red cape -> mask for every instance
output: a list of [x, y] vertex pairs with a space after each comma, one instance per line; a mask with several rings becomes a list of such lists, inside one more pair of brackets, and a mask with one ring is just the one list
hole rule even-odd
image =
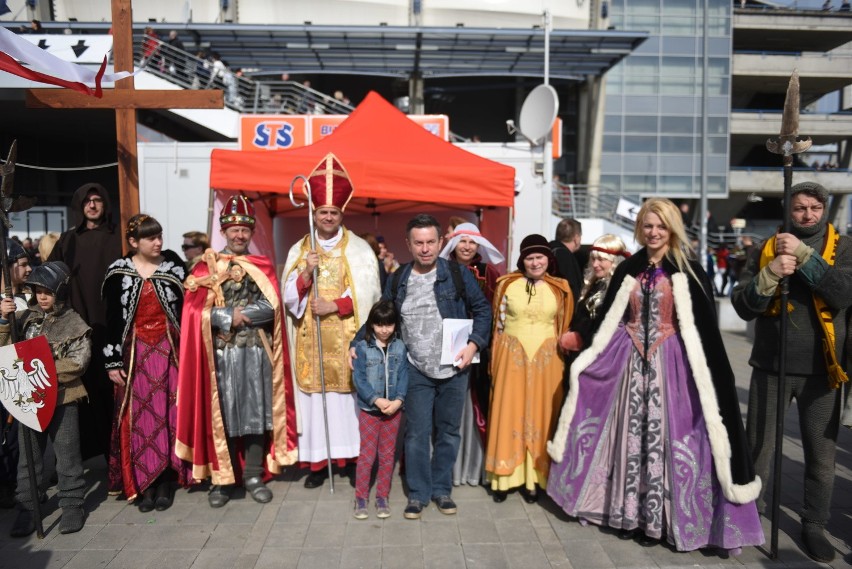
[[[216, 296], [212, 289], [196, 285], [194, 280], [209, 276], [208, 264], [204, 261], [198, 263], [185, 283], [186, 293], [183, 307], [177, 406], [176, 454], [192, 464], [193, 479], [202, 480], [212, 475], [214, 484], [233, 484], [239, 477], [241, 465], [231, 465], [220, 411], [213, 355], [212, 334], [209, 318]], [[203, 256], [214, 255], [220, 272], [232, 258], [252, 277], [275, 309], [273, 344], [273, 429], [265, 467], [271, 473], [278, 473], [282, 465], [293, 464], [297, 458], [297, 434], [294, 396], [278, 280], [272, 263], [265, 257], [252, 255], [240, 256], [220, 255], [209, 248]]]

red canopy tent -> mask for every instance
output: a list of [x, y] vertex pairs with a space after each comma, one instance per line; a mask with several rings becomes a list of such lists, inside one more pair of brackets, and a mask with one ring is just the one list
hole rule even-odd
[[[239, 191], [249, 194], [259, 192], [273, 216], [291, 215], [293, 208], [287, 196], [291, 182], [298, 175], [308, 175], [327, 153], [334, 152], [352, 177], [355, 194], [347, 209], [346, 225], [352, 229], [354, 214], [371, 214], [377, 227], [378, 214], [402, 213], [409, 217], [414, 213], [433, 212], [479, 214], [483, 232], [505, 252], [510, 216], [508, 210], [514, 203], [514, 168], [478, 156], [442, 140], [411, 120], [375, 92], [370, 92], [364, 100], [332, 134], [311, 145], [289, 150], [262, 151], [212, 150], [210, 184], [213, 190]], [[368, 219], [362, 224], [362, 230], [372, 230]], [[481, 216], [486, 209], [489, 213], [487, 222]], [[307, 228], [306, 224], [299, 229], [303, 235]]]
[[[440, 139], [409, 119], [375, 92], [370, 92], [364, 100], [332, 134], [311, 145], [290, 150], [268, 151], [240, 151], [217, 149], [212, 152], [210, 186], [217, 190], [256, 191], [287, 195], [292, 180], [298, 175], [308, 175], [328, 152], [334, 152], [349, 172], [355, 188], [354, 209], [363, 211], [366, 200], [373, 199], [378, 207], [398, 211], [401, 205], [406, 210], [422, 207], [423, 203], [473, 210], [482, 207], [512, 207], [514, 196], [514, 169], [468, 152]], [[290, 210], [289, 200], [276, 200], [275, 212]]]

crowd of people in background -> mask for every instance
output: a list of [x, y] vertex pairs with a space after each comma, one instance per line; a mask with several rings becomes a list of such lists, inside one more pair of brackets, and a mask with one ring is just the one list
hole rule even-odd
[[[177, 30], [171, 30], [165, 41], [151, 26], [145, 28], [141, 49], [140, 67], [155, 71], [163, 75], [169, 75], [192, 89], [222, 89], [225, 93], [226, 104], [242, 107], [246, 103], [246, 94], [245, 86], [241, 92], [240, 79], [245, 76], [242, 68], [230, 66], [214, 48], [201, 49], [192, 54], [188, 52]], [[347, 107], [351, 105], [350, 99], [338, 88], [330, 97], [320, 94], [316, 97], [311, 97], [306, 94], [313, 91], [311, 81], [306, 78], [299, 83], [303, 94], [299, 100], [285, 102], [281, 93], [272, 93], [272, 86], [264, 85], [259, 86], [258, 101], [264, 112], [285, 112], [293, 114], [322, 114], [338, 112], [331, 109], [331, 104], [336, 103]], [[280, 75], [280, 82], [289, 82], [293, 81], [287, 72]]]
[[[167, 36], [161, 36], [153, 26], [145, 26], [137, 53], [139, 67], [171, 79], [184, 87], [192, 89], [219, 89], [224, 91], [226, 105], [241, 108], [258, 104], [258, 111], [269, 113], [308, 114], [340, 114], [342, 108], [349, 108], [352, 104], [350, 98], [340, 89], [329, 90], [327, 94], [316, 91], [312, 86], [310, 79], [295, 80], [286, 72], [275, 78], [265, 77], [266, 81], [248, 85], [245, 70], [230, 65], [213, 46], [202, 47], [196, 37], [186, 42], [191, 46], [195, 45], [198, 49], [188, 50], [178, 30], [169, 30]], [[45, 34], [51, 31], [44, 28], [39, 20], [33, 19], [30, 26], [21, 26], [17, 31], [21, 34]], [[283, 96], [277, 83], [291, 82], [295, 95]], [[65, 29], [66, 34], [72, 33], [72, 29]]]
[[[274, 499], [267, 481], [289, 466], [302, 469], [306, 489], [322, 487], [331, 473], [350, 478], [355, 488], [354, 518], [368, 520], [375, 467], [375, 515], [382, 520], [393, 515], [389, 497], [397, 456], [404, 456], [407, 498], [402, 517], [415, 521], [432, 502], [443, 515], [455, 515], [454, 486], [483, 486], [498, 505], [515, 492], [532, 504], [545, 494], [578, 523], [607, 526], [645, 546], [665, 541], [681, 552], [713, 546], [733, 553], [765, 541], [760, 521], [769, 471], [777, 363], [777, 289], [780, 276], [791, 277], [794, 359], [789, 396], [799, 400], [807, 476], [801, 515], [803, 548], [814, 560], [831, 561], [835, 551], [825, 536], [834, 472], [834, 447], [840, 422], [840, 390], [848, 371], [846, 315], [852, 300], [848, 241], [827, 220], [828, 192], [816, 183], [800, 183], [793, 188], [792, 229], [758, 245], [747, 235], [699, 253], [687, 233], [688, 211], [663, 198], [647, 199], [638, 213], [633, 235], [640, 248], [632, 254], [618, 235], [599, 235], [583, 248], [580, 222], [563, 219], [551, 240], [537, 233], [522, 237], [516, 266], [504, 270], [505, 257], [469, 217], [450, 217], [446, 232], [433, 215], [417, 214], [406, 225], [404, 241], [412, 262], [399, 264], [383, 236], [351, 233], [343, 224], [345, 208], [355, 191], [344, 165], [331, 153], [310, 174], [314, 232], [293, 243], [280, 274], [269, 258], [249, 252], [257, 221], [252, 201], [241, 195], [230, 197], [218, 216], [224, 247], [216, 251], [202, 231], [183, 233], [182, 256], [163, 247], [163, 227], [151, 215], [137, 214], [122, 228], [111, 222], [108, 192], [99, 184], [85, 184], [72, 197], [73, 229], [34, 240], [8, 240], [13, 296], [0, 302], [0, 345], [9, 343], [11, 312], [22, 337], [47, 336], [60, 373], [60, 406], [46, 432], [35, 438], [38, 484], [43, 476], [42, 453], [48, 437], [56, 450], [61, 533], [77, 532], [85, 525], [83, 461], [102, 454], [108, 462], [108, 489], [146, 512], [170, 508], [177, 488], [209, 482], [209, 507], [225, 507], [239, 485], [259, 504]], [[744, 429], [733, 374], [716, 321], [716, 297], [731, 294], [737, 314], [757, 321], [748, 416]], [[11, 535], [26, 536], [36, 530], [25, 460], [17, 455], [15, 421], [6, 427], [0, 460], [0, 507], [19, 506]], [[445, 347], [447, 333], [459, 342]]]
[[830, 162], [827, 160], [820, 162], [819, 160], [815, 160], [811, 166], [812, 169], [819, 171], [824, 171], [836, 169], [838, 168], [838, 164], [835, 162]]

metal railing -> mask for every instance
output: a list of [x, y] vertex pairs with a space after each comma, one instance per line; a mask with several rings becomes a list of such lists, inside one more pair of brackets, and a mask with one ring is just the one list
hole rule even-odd
[[347, 103], [293, 81], [262, 81], [245, 77], [210, 59], [197, 56], [161, 41], [137, 35], [134, 39], [134, 61], [146, 71], [187, 89], [220, 89], [224, 91], [225, 105], [236, 111], [249, 114], [270, 113], [281, 114], [324, 114], [347, 115], [355, 108]]
[[585, 218], [599, 218], [611, 221], [626, 229], [633, 229], [633, 221], [616, 214], [619, 201], [625, 199], [636, 204], [637, 210], [640, 204], [638, 200], [627, 198], [617, 190], [604, 186], [593, 186], [578, 184], [563, 184], [559, 182], [554, 183], [552, 207], [554, 214], [560, 217]]
[[[225, 106], [243, 114], [349, 115], [354, 109], [352, 105], [293, 81], [276, 81], [258, 80], [240, 75], [222, 65], [217, 67], [212, 60], [194, 55], [162, 41], [136, 36], [134, 40], [134, 62], [148, 72], [187, 89], [220, 89], [224, 91]], [[468, 138], [449, 132], [450, 142], [469, 142]]]
[[[606, 186], [593, 186], [577, 184], [563, 184], [555, 181], [552, 198], [553, 214], [563, 218], [567, 217], [588, 219], [593, 218], [604, 219], [632, 232], [635, 225], [634, 221], [619, 214], [619, 210], [634, 208], [638, 211], [642, 199], [633, 195], [627, 195]], [[708, 227], [708, 245], [715, 249], [723, 243], [730, 247], [740, 243], [742, 237], [748, 235], [757, 243], [770, 234], [772, 230], [751, 232], [739, 230], [726, 231], [722, 225], [718, 227]], [[699, 229], [695, 226], [687, 226], [686, 232], [690, 239], [699, 240]]]

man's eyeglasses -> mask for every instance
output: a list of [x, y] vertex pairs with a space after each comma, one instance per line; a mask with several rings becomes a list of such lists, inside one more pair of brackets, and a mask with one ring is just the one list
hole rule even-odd
[[202, 247], [200, 245], [188, 244], [182, 244], [181, 247], [182, 251], [186, 251], [193, 248], [198, 248]]
[[103, 203], [103, 199], [99, 197], [92, 197], [84, 200], [84, 204], [94, 203], [95, 204], [101, 204]]

